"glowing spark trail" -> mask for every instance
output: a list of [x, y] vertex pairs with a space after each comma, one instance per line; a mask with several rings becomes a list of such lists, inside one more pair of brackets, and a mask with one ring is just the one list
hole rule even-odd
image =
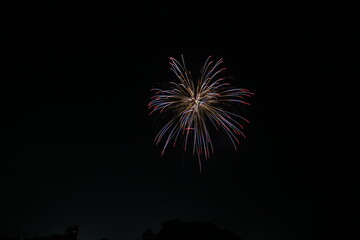
[[244, 97], [249, 97], [254, 94], [243, 88], [231, 88], [229, 83], [224, 82], [225, 78], [218, 78], [218, 75], [226, 69], [217, 67], [224, 61], [221, 59], [216, 62], [212, 61], [210, 55], [206, 60], [204, 66], [201, 68], [199, 82], [194, 82], [189, 71], [186, 68], [183, 56], [180, 57], [183, 59], [181, 63], [174, 58], [170, 58], [170, 68], [181, 82], [170, 82], [172, 88], [168, 90], [164, 90], [156, 88], [152, 89], [155, 93], [147, 107], [151, 110], [150, 114], [157, 111], [160, 113], [171, 112], [172, 118], [163, 127], [154, 139], [157, 146], [162, 139], [166, 139], [161, 156], [171, 141], [175, 147], [179, 135], [184, 136], [184, 151], [191, 143], [193, 155], [196, 153], [198, 157], [200, 170], [201, 172], [201, 157], [209, 158], [210, 153], [214, 153], [212, 142], [208, 128], [210, 122], [217, 130], [222, 129], [230, 139], [236, 151], [236, 144], [240, 143], [237, 135], [245, 136], [241, 130], [244, 128], [237, 120], [250, 122], [243, 117], [235, 113], [230, 111], [229, 107], [235, 107], [240, 104], [250, 105], [248, 102], [244, 101]]

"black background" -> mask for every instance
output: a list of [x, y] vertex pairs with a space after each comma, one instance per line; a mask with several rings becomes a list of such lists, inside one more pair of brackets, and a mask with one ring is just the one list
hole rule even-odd
[[[14, 4], [1, 7], [0, 77], [1, 87], [1, 217], [5, 224], [0, 225], [0, 235], [32, 237], [34, 233], [45, 235], [63, 232], [66, 227], [75, 224], [80, 224], [79, 239], [137, 239], [146, 228], [160, 229], [161, 222], [173, 219], [210, 221], [221, 227], [227, 227], [244, 239], [342, 239], [343, 231], [342, 195], [343, 159], [334, 157], [334, 149], [339, 139], [337, 135], [338, 113], [342, 103], [336, 98], [341, 80], [331, 81], [339, 76], [345, 59], [338, 57], [352, 40], [351, 34], [345, 35], [348, 30], [344, 13], [335, 6], [265, 4], [258, 6], [213, 0], [209, 1], [178, 1], [146, 2], [134, 1], [130, 4], [102, 1], [43, 3]], [[225, 59], [224, 64], [234, 86], [250, 89], [255, 94], [244, 114], [250, 121], [245, 131], [247, 136], [236, 153], [224, 137], [215, 133], [216, 153], [204, 166], [200, 175], [196, 159], [178, 149], [171, 150], [160, 158], [161, 148], [154, 145], [153, 139], [159, 126], [153, 117], [148, 116], [147, 104], [151, 96], [150, 89], [175, 79], [169, 69], [168, 57], [179, 58], [183, 53], [188, 66], [195, 77], [208, 55]]]

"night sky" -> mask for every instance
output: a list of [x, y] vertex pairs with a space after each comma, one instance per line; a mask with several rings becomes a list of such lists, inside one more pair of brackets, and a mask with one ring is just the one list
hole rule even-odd
[[[342, 239], [343, 226], [342, 201], [342, 159], [333, 157], [332, 149], [338, 141], [333, 116], [340, 107], [338, 101], [328, 102], [333, 96], [335, 86], [329, 81], [339, 74], [341, 59], [337, 59], [340, 23], [334, 7], [299, 5], [237, 5], [227, 1], [171, 1], [154, 2], [133, 1], [129, 4], [101, 1], [42, 3], [13, 4], [1, 7], [0, 64], [1, 99], [1, 190], [0, 219], [6, 223], [0, 225], [0, 235], [33, 237], [34, 232], [41, 236], [64, 232], [67, 226], [80, 225], [79, 240], [97, 240], [101, 238], [136, 240], [148, 227], [159, 232], [162, 222], [175, 219], [209, 221], [222, 228], [227, 227], [245, 240], [274, 239]], [[160, 124], [148, 111], [147, 105], [151, 96], [150, 88], [162, 86], [176, 78], [169, 69], [169, 57], [179, 58], [182, 53], [195, 78], [206, 58], [212, 54], [215, 59], [223, 58], [232, 86], [250, 89], [255, 95], [243, 113], [250, 121], [245, 130], [247, 140], [242, 140], [236, 153], [224, 135], [214, 132], [215, 152], [199, 172], [197, 159], [177, 148], [160, 157], [161, 149], [152, 143]]]

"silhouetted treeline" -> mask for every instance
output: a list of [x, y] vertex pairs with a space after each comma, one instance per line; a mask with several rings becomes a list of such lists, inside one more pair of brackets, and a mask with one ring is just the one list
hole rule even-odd
[[[209, 222], [199, 222], [195, 221], [189, 222], [184, 222], [180, 220], [174, 220], [172, 221], [164, 222], [161, 229], [159, 233], [155, 233], [150, 229], [146, 230], [143, 234], [141, 240], [179, 240], [190, 239], [213, 240], [243, 240], [237, 236], [233, 233], [227, 229], [220, 229], [211, 223]], [[79, 231], [79, 227], [80, 226], [76, 225], [68, 228], [64, 234], [56, 234], [44, 237], [38, 237], [35, 235], [31, 238], [24, 238], [20, 236], [13, 238], [0, 237], [0, 240], [77, 240], [77, 236]], [[104, 238], [103, 240], [108, 240]]]
[[20, 236], [14, 238], [10, 238], [2, 237], [0, 235], [0, 240], [77, 240], [77, 236], [79, 231], [79, 227], [80, 226], [76, 225], [75, 226], [67, 228], [66, 232], [63, 234], [56, 234], [44, 237], [38, 237], [35, 235], [31, 238], [24, 238]]
[[209, 222], [199, 222], [195, 221], [189, 222], [184, 222], [180, 220], [174, 220], [172, 221], [164, 222], [161, 229], [159, 233], [155, 233], [150, 229], [145, 231], [142, 236], [142, 240], [179, 240], [190, 239], [213, 240], [242, 240], [233, 233], [227, 229], [220, 229], [211, 223]]

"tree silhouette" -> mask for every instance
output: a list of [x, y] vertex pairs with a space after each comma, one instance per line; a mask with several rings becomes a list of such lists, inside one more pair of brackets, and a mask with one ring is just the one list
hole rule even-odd
[[220, 229], [211, 223], [209, 222], [200, 222], [196, 221], [188, 222], [184, 222], [180, 220], [171, 220], [173, 221], [164, 222], [161, 229], [158, 234], [155, 234], [149, 229], [144, 232], [142, 240], [176, 240], [191, 239], [214, 240], [242, 240], [228, 229]]

